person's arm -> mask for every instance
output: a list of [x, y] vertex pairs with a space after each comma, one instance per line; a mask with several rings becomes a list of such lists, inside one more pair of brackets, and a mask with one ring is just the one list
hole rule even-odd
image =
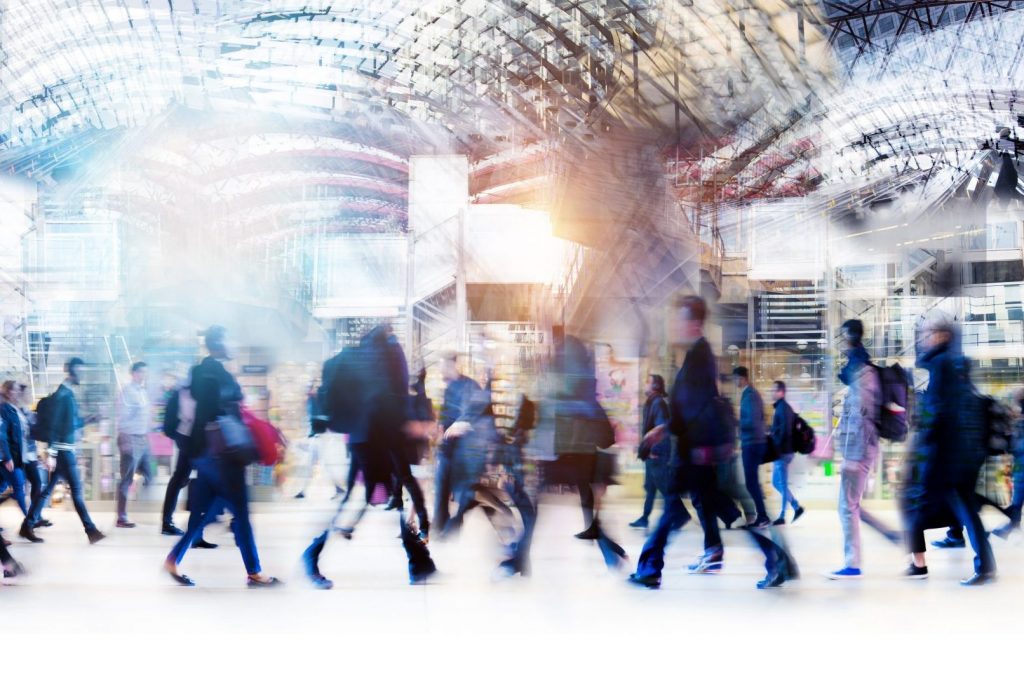
[[777, 448], [781, 448], [784, 444], [785, 430], [785, 403], [776, 407], [773, 416], [771, 428], [771, 438]]
[[756, 402], [752, 395], [752, 391], [745, 390], [741, 393], [740, 402], [740, 415], [739, 426], [741, 435], [752, 435], [755, 430], [754, 426], [756, 423], [755, 404]]

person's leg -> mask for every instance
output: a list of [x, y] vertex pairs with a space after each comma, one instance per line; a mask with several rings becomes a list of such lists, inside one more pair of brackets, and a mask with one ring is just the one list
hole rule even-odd
[[[24, 474], [30, 488], [29, 509], [36, 504], [42, 493], [42, 480], [40, 470], [40, 464], [36, 461], [24, 462], [23, 468]], [[30, 512], [26, 510], [26, 518]]]
[[979, 509], [974, 496], [974, 483], [963, 485], [954, 490], [949, 497], [950, 504], [967, 533], [970, 544], [975, 553], [974, 568], [976, 574], [984, 576], [993, 576], [996, 572], [996, 565], [994, 557], [985, 528], [979, 514]]
[[525, 576], [529, 574], [530, 564], [530, 549], [537, 519], [537, 508], [527, 493], [521, 474], [516, 474], [512, 484], [509, 489], [509, 493], [520, 514], [523, 525], [523, 530], [519, 539], [513, 544], [511, 561], [513, 572], [517, 572]]
[[589, 474], [588, 472], [586, 476], [581, 476], [577, 483], [578, 492], [584, 521], [585, 529], [589, 529], [593, 526], [595, 519], [595, 499], [594, 492]]
[[641, 517], [636, 522], [643, 521], [645, 525], [653, 510], [654, 503], [658, 488], [656, 480], [656, 474], [654, 470], [655, 465], [650, 459], [644, 463], [645, 467], [644, 478], [644, 485], [645, 495]]
[[664, 564], [664, 554], [673, 525], [682, 514], [683, 503], [677, 494], [665, 499], [665, 507], [653, 531], [648, 537], [640, 553], [635, 577], [647, 579], [660, 579]]
[[1011, 503], [1007, 511], [1009, 516], [1009, 523], [1015, 527], [1021, 527], [1022, 509], [1024, 509], [1024, 457], [1014, 459], [1013, 472], [1013, 489]]
[[200, 471], [190, 491], [191, 500], [189, 501], [190, 513], [185, 533], [179, 539], [169, 554], [168, 558], [175, 566], [180, 565], [188, 551], [201, 536], [203, 528], [215, 509], [220, 507], [222, 503], [216, 496], [212, 485], [207, 475]]
[[25, 484], [24, 474], [21, 468], [14, 467], [11, 471], [7, 471], [6, 467], [0, 466], [0, 475], [11, 489], [12, 495], [24, 516], [28, 515], [28, 507], [24, 490]]
[[435, 477], [435, 511], [433, 517], [435, 527], [443, 530], [450, 517], [450, 510], [449, 506], [451, 495], [451, 457], [442, 451], [443, 447], [438, 452]]
[[859, 569], [861, 565], [861, 550], [860, 527], [861, 501], [867, 482], [867, 478], [869, 469], [859, 462], [844, 461], [841, 472], [840, 483], [840, 491], [839, 512], [844, 538], [844, 561], [847, 568]]
[[418, 522], [419, 530], [424, 534], [429, 534], [430, 524], [424, 493], [418, 481], [412, 473], [410, 468], [403, 476], [405, 488], [409, 493]]
[[62, 475], [68, 482], [74, 506], [86, 532], [96, 531], [96, 527], [89, 515], [84, 498], [84, 490], [77, 465], [76, 454], [72, 451], [59, 451], [57, 457], [57, 469], [63, 469]]
[[164, 529], [170, 529], [173, 525], [173, 514], [176, 509], [180, 492], [188, 483], [192, 468], [190, 457], [179, 447], [175, 466], [166, 490], [162, 511], [162, 525]]
[[694, 465], [690, 467], [691, 487], [692, 495], [704, 533], [704, 545], [705, 551], [720, 551], [722, 544], [717, 522], [718, 513], [717, 504], [718, 491], [715, 466]]
[[346, 491], [342, 500], [343, 503], [347, 502], [351, 496], [356, 482], [357, 476], [363, 469], [365, 444], [352, 444], [350, 447], [350, 464], [347, 477], [346, 486]]
[[780, 508], [779, 519], [785, 519], [786, 508], [788, 500], [787, 492], [787, 471], [784, 456], [780, 456], [780, 458], [773, 463], [773, 471], [772, 482], [773, 486], [780, 495]]
[[39, 521], [42, 509], [45, 508], [57, 484], [63, 475], [60, 465], [60, 460], [55, 456], [55, 464], [54, 471], [49, 474], [46, 486], [43, 489], [39, 497], [30, 508], [28, 516], [23, 525], [22, 536], [26, 529], [30, 532], [35, 524]]
[[753, 521], [756, 516], [753, 502], [746, 489], [740, 484], [738, 474], [738, 458], [733, 458], [717, 467], [719, 489], [735, 510], [736, 507], [734, 503], [738, 502], [743, 516], [749, 521]]
[[742, 460], [744, 475], [744, 484], [753, 502], [758, 522], [768, 520], [764, 501], [764, 497], [759, 478], [758, 469], [762, 462], [765, 448], [765, 444], [750, 444], [742, 447]]
[[149, 442], [148, 435], [134, 436], [137, 452], [140, 453], [138, 468], [138, 472], [143, 476], [143, 486], [148, 487], [151, 483], [154, 475], [153, 458]]
[[117, 520], [122, 523], [127, 521], [126, 507], [128, 495], [137, 469], [139, 465], [139, 455], [136, 451], [134, 440], [131, 436], [124, 434], [118, 434], [117, 443], [120, 455], [120, 478], [117, 496]]
[[233, 517], [232, 529], [248, 576], [260, 574], [261, 569], [248, 509], [248, 499], [244, 467], [230, 463], [213, 463], [220, 466], [219, 481], [215, 479], [214, 490], [225, 502]]

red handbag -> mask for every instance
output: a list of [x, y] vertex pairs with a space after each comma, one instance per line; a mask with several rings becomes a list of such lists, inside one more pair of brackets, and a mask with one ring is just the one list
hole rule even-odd
[[242, 420], [251, 433], [254, 444], [259, 455], [259, 461], [262, 466], [272, 467], [283, 461], [283, 455], [285, 450], [286, 442], [280, 431], [269, 422], [256, 417], [252, 412], [243, 407], [241, 410]]

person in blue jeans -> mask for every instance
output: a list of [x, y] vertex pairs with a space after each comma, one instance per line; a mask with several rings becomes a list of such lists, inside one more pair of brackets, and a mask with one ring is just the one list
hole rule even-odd
[[205, 333], [205, 344], [210, 354], [191, 371], [191, 393], [195, 403], [195, 416], [190, 435], [181, 441], [197, 473], [193, 490], [194, 498], [187, 528], [165, 560], [164, 568], [179, 585], [194, 586], [193, 580], [179, 571], [179, 566], [194, 543], [201, 538], [202, 531], [208, 520], [218, 513], [222, 504], [233, 513], [232, 530], [246, 570], [248, 588], [274, 587], [281, 583], [277, 578], [265, 576], [262, 572], [249, 516], [245, 471], [245, 465], [212, 451], [207, 439], [207, 427], [223, 417], [241, 420], [240, 408], [243, 398], [240, 386], [223, 364], [231, 358], [225, 328], [214, 325]]
[[31, 507], [19, 533], [21, 537], [35, 543], [43, 541], [33, 531], [57, 483], [62, 479], [66, 481], [71, 491], [72, 501], [91, 545], [105, 538], [92, 521], [85, 504], [83, 487], [78, 469], [75, 448], [78, 431], [86, 424], [96, 420], [92, 417], [83, 420], [79, 415], [77, 402], [72, 387], [79, 385], [81, 368], [86, 364], [81, 358], [73, 357], [65, 364], [66, 378], [51, 397], [51, 430], [49, 448], [56, 451], [55, 469], [41, 495]]
[[787, 505], [791, 506], [794, 512], [793, 522], [801, 517], [804, 511], [790, 489], [788, 472], [795, 453], [793, 442], [793, 427], [796, 414], [786, 400], [786, 384], [781, 381], [775, 381], [773, 387], [774, 413], [771, 431], [771, 437], [779, 455], [773, 466], [773, 485], [781, 497], [781, 507], [779, 516], [772, 524], [777, 526], [786, 524], [786, 511]]

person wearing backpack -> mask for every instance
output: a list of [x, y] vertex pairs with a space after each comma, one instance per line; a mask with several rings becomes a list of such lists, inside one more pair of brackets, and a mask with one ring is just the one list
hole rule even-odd
[[[77, 401], [73, 389], [80, 384], [80, 372], [85, 363], [81, 358], [73, 357], [65, 365], [66, 377], [60, 386], [47, 400], [45, 421], [40, 414], [40, 421], [45, 422], [48, 433], [43, 435], [51, 450], [56, 450], [55, 468], [49, 481], [36, 503], [32, 505], [19, 533], [20, 536], [34, 543], [43, 541], [34, 532], [35, 525], [59, 480], [66, 480], [71, 490], [72, 500], [91, 545], [105, 538], [92, 521], [85, 504], [83, 487], [77, 463], [76, 452], [77, 433], [86, 424], [95, 421], [94, 416], [84, 420], [79, 417]], [[40, 413], [44, 412], [41, 406]]]
[[[721, 496], [718, 488], [716, 463], [729, 460], [735, 449], [735, 433], [728, 430], [729, 415], [717, 414], [723, 403], [719, 401], [717, 363], [710, 345], [703, 335], [708, 306], [703, 298], [691, 295], [678, 301], [673, 336], [688, 349], [683, 363], [677, 374], [670, 393], [671, 418], [668, 424], [657, 427], [645, 436], [645, 441], [652, 447], [671, 433], [677, 437], [669, 483], [671, 494], [680, 494], [689, 487], [704, 533], [704, 553], [688, 568], [692, 574], [719, 574], [724, 564], [724, 549], [716, 518], [718, 501]], [[660, 588], [666, 546], [672, 529], [682, 517], [682, 502], [677, 495], [666, 497], [666, 507], [655, 529], [648, 538], [641, 552], [636, 571], [628, 579], [632, 584], [648, 588]], [[756, 585], [760, 589], [777, 587], [798, 575], [795, 563], [782, 543], [750, 530], [751, 536], [765, 556], [766, 577]]]
[[803, 515], [804, 510], [795, 497], [789, 487], [789, 467], [795, 455], [794, 434], [795, 412], [786, 400], [786, 384], [780, 380], [773, 383], [774, 412], [771, 430], [771, 437], [779, 456], [773, 465], [773, 485], [781, 497], [781, 509], [778, 517], [772, 524], [777, 526], [786, 524], [786, 506], [790, 504], [794, 512], [793, 523]]
[[745, 486], [753, 502], [756, 513], [754, 521], [746, 525], [746, 529], [762, 529], [770, 526], [770, 520], [767, 515], [758, 469], [764, 462], [767, 441], [765, 431], [764, 405], [760, 393], [750, 382], [748, 368], [741, 366], [733, 370], [737, 385], [741, 389], [740, 410], [740, 431], [741, 453], [744, 475]]
[[960, 583], [965, 586], [979, 586], [994, 581], [996, 573], [995, 559], [979, 514], [979, 499], [975, 491], [979, 473], [988, 454], [986, 401], [975, 389], [970, 379], [969, 360], [962, 354], [955, 324], [942, 318], [934, 318], [926, 322], [918, 341], [918, 366], [929, 371], [929, 383], [921, 401], [920, 420], [914, 445], [908, 457], [908, 472], [901, 502], [908, 529], [907, 537], [913, 560], [904, 575], [911, 579], [927, 579], [924, 531], [958, 522], [966, 531], [975, 554], [973, 575]]
[[[233, 514], [232, 529], [245, 566], [248, 588], [274, 587], [282, 582], [262, 572], [249, 515], [245, 472], [247, 464], [231, 457], [221, 423], [242, 425], [241, 406], [244, 397], [238, 382], [223, 365], [232, 358], [225, 328], [215, 324], [205, 332], [205, 344], [210, 354], [191, 370], [190, 394], [195, 401], [194, 421], [189, 435], [180, 441], [197, 473], [187, 530], [172, 549], [164, 562], [164, 569], [179, 585], [194, 586], [192, 579], [180, 573], [179, 567], [189, 549], [200, 539], [204, 526], [214, 517], [223, 501]], [[217, 452], [219, 441], [226, 442], [221, 452]]]

